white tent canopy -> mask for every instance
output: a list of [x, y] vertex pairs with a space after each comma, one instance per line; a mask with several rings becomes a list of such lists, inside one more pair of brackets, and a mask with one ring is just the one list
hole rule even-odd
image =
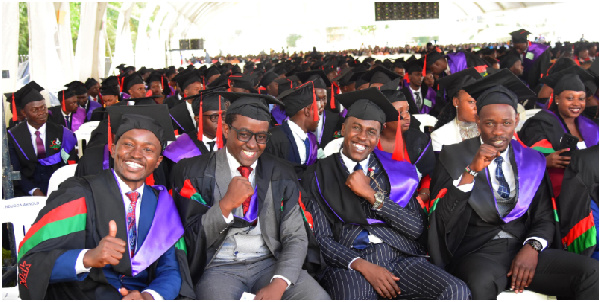
[[[449, 44], [508, 41], [509, 32], [524, 27], [533, 33], [531, 39], [542, 35], [548, 41], [578, 41], [583, 33], [588, 40], [599, 40], [592, 9], [581, 9], [587, 4], [548, 2], [440, 2], [440, 18], [435, 20], [393, 21], [375, 21], [374, 1], [356, 1], [302, 1], [186, 2], [147, 2], [138, 19], [137, 41], [132, 41], [130, 23], [134, 2], [124, 2], [119, 9], [115, 45], [110, 68], [105, 68], [105, 50], [107, 45], [106, 24], [106, 12], [110, 4], [106, 2], [82, 2], [81, 7], [79, 33], [74, 54], [69, 23], [69, 2], [28, 2], [30, 49], [29, 63], [31, 79], [53, 92], [60, 90], [64, 84], [74, 80], [85, 81], [88, 77], [101, 78], [115, 73], [115, 66], [121, 63], [138, 67], [160, 68], [181, 63], [182, 57], [204, 57], [204, 50], [178, 52], [180, 39], [203, 39], [205, 48], [212, 58], [219, 54], [245, 55], [273, 51], [311, 51], [314, 45], [320, 51], [339, 50], [357, 48], [361, 45], [400, 46], [415, 42], [417, 37], [438, 37], [437, 44]], [[18, 35], [18, 2], [2, 2], [2, 58], [3, 70], [9, 70], [11, 78], [2, 80], [2, 91], [13, 91], [20, 88], [16, 86]], [[287, 47], [286, 38], [293, 33], [300, 36], [295, 47]], [[374, 31], [367, 33], [359, 31], [361, 26], [375, 26]]]

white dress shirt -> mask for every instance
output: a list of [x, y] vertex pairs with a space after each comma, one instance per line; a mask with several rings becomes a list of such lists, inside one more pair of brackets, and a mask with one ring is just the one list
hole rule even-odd
[[[509, 157], [510, 143], [507, 149], [499, 155], [503, 158], [502, 165], [502, 171], [505, 178], [509, 186], [510, 190], [510, 199], [516, 196], [516, 190], [515, 177]], [[495, 173], [497, 166], [496, 162], [493, 160], [487, 167], [493, 191], [497, 192], [499, 185], [499, 183], [496, 177]], [[458, 180], [453, 180], [453, 185], [463, 192], [469, 192], [473, 190], [474, 184], [474, 180], [468, 184], [458, 185], [462, 178], [462, 174]], [[547, 247], [547, 242], [545, 239], [537, 237], [527, 237], [525, 242], [530, 239], [534, 239], [538, 241], [542, 244], [542, 250]], [[485, 173], [483, 170], [478, 173]], [[481, 145], [483, 142], [480, 137]]]
[[[32, 144], [32, 145], [37, 157], [38, 154], [35, 131], [39, 131], [40, 133], [40, 137], [44, 146], [45, 150], [46, 148], [46, 123], [45, 123], [38, 129], [36, 129], [28, 123], [27, 124], [31, 136]], [[38, 188], [34, 188], [29, 191], [29, 195], [33, 195], [34, 191], [40, 189]]]
[[[356, 165], [358, 163], [349, 158], [341, 151], [340, 150], [340, 154], [343, 162], [347, 169], [350, 174], [354, 172], [354, 168]], [[363, 171], [364, 174], [367, 175], [368, 169], [368, 163], [371, 155], [369, 154], [366, 159], [362, 160], [364, 161], [359, 162]]]
[[61, 112], [63, 116], [63, 118], [65, 121], [65, 125], [69, 126], [68, 125], [68, 122], [66, 121], [71, 121], [72, 124], [72, 120], [70, 120], [70, 118], [72, 114], [66, 114], [61, 108]]
[[300, 160], [301, 164], [306, 164], [307, 159], [306, 152], [306, 148], [304, 142], [308, 137], [306, 133], [294, 122], [288, 119], [289, 120], [287, 120], [283, 122], [287, 122], [290, 129], [293, 135], [294, 139], [300, 158]]
[[319, 144], [321, 143], [322, 133], [323, 133], [324, 121], [325, 111], [324, 111], [320, 114], [319, 119], [319, 120], [317, 128], [314, 134], [316, 135], [317, 140]]
[[424, 100], [424, 99], [421, 94], [421, 88], [420, 86], [418, 90], [413, 90], [411, 86], [409, 84], [409, 90], [411, 91], [413, 98], [413, 99], [419, 110], [422, 109], [418, 106], [417, 101], [417, 95], [421, 101], [420, 107], [421, 106], [422, 108]]
[[213, 139], [208, 138], [208, 137], [203, 134], [202, 137], [203, 138], [202, 142], [209, 151], [211, 150], [210, 145], [207, 143], [212, 142], [214, 143], [213, 150], [213, 151], [217, 151], [216, 141], [216, 137]]
[[[115, 177], [119, 186], [122, 199], [125, 209], [125, 222], [127, 210], [130, 204], [130, 198], [125, 194], [132, 191], [128, 185], [124, 183], [122, 179], [113, 171]], [[136, 225], [136, 229], [138, 228], [140, 217], [140, 212], [143, 194], [145, 184], [141, 184], [143, 185], [133, 191], [139, 192], [139, 196], [136, 205], [135, 213]], [[86, 268], [83, 264], [83, 258], [88, 249], [83, 249], [80, 253], [76, 261], [76, 274], [85, 273], [90, 272], [91, 268]], [[147, 289], [141, 292], [146, 292], [150, 294], [156, 300], [163, 300], [164, 298], [158, 293], [151, 289]], [[128, 243], [128, 247], [130, 246]]]

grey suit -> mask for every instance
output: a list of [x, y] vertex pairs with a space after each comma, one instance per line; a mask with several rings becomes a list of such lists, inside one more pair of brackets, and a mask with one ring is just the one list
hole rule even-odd
[[[216, 152], [180, 161], [174, 168], [172, 175], [173, 195], [179, 210], [186, 231], [184, 236], [188, 247], [188, 257], [192, 279], [196, 286], [196, 291], [201, 299], [239, 299], [242, 292], [255, 292], [270, 282], [273, 275], [281, 275], [292, 283], [282, 298], [295, 299], [328, 299], [327, 293], [302, 268], [307, 249], [307, 237], [298, 202], [299, 194], [299, 185], [294, 171], [278, 159], [268, 154], [261, 155], [256, 166], [255, 179], [258, 202], [258, 217], [262, 238], [271, 254], [265, 257], [248, 261], [233, 261], [226, 265], [212, 265], [214, 260], [225, 239], [230, 228], [238, 228], [251, 225], [246, 221], [236, 216], [231, 224], [226, 223], [218, 204], [227, 191], [231, 178], [226, 154], [225, 148]], [[198, 193], [194, 195], [189, 192]]]

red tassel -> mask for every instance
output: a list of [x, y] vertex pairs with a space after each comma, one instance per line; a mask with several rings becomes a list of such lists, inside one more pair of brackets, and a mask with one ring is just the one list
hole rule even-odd
[[219, 116], [218, 120], [218, 124], [216, 134], [216, 144], [218, 149], [224, 148], [223, 147], [223, 140], [222, 135], [223, 137], [222, 128], [222, 116], [221, 99], [221, 95], [219, 95], [219, 109], [218, 114]]
[[203, 112], [202, 107], [203, 101], [202, 94], [200, 94], [200, 99], [201, 97], [199, 108], [198, 128], [198, 130], [197, 137], [199, 141], [203, 141]]
[[398, 119], [398, 123], [396, 135], [395, 139], [395, 143], [394, 150], [392, 155], [392, 159], [399, 161], [406, 161], [404, 149], [405, 149], [400, 122], [401, 120], [401, 114], [399, 111]]
[[124, 78], [125, 77], [121, 77], [120, 86], [120, 92], [123, 92]]
[[311, 80], [310, 83], [312, 83], [313, 87], [312, 89], [313, 93], [313, 105], [312, 103], [313, 111], [313, 121], [317, 121], [319, 120], [319, 116], [318, 107], [316, 100], [316, 93], [314, 88], [314, 84]]
[[150, 185], [151, 186], [155, 185], [155, 180], [152, 172], [146, 179], [145, 182], [146, 185]]
[[553, 93], [552, 93], [549, 99], [547, 109], [551, 109], [550, 108], [553, 102]]
[[[330, 100], [330, 109], [332, 109], [332, 110], [336, 108], [334, 96], [339, 93], [339, 85], [337, 83], [333, 82], [331, 88], [332, 88], [332, 92]], [[338, 93], [335, 92], [334, 90], [334, 86], [336, 86]]]
[[425, 55], [424, 60], [424, 64], [422, 74], [423, 78], [424, 77], [426, 76], [427, 60], [428, 55]]
[[62, 108], [63, 112], [67, 113], [66, 112], [66, 109], [65, 104], [64, 93], [67, 91], [62, 91]]
[[15, 122], [18, 120], [18, 116], [17, 112], [16, 105], [14, 98], [14, 93], [12, 93], [12, 121]]
[[111, 123], [110, 118], [110, 114], [108, 117], [108, 149], [111, 154], [112, 152], [112, 143], [113, 145], [112, 138]]

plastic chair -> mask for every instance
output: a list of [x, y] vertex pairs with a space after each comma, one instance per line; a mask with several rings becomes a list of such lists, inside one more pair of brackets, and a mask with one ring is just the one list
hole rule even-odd
[[528, 109], [530, 110], [525, 110], [525, 114], [524, 115], [522, 114], [520, 115], [521, 119], [519, 122], [515, 131], [520, 131], [522, 127], [525, 122], [526, 121], [533, 116], [538, 113], [542, 109]]
[[85, 142], [89, 141], [91, 136], [91, 133], [96, 129], [100, 122], [98, 121], [90, 121], [81, 125], [79, 129], [75, 132], [77, 139], [78, 157], [81, 158], [83, 154], [83, 151]]
[[[46, 197], [27, 196], [25, 197], [18, 197], [7, 200], [2, 200], [3, 212], [2, 219], [2, 223], [12, 223], [14, 232], [14, 240], [17, 250], [27, 231], [31, 226], [37, 217], [39, 212], [46, 205]], [[18, 286], [2, 288], [2, 300], [15, 300], [19, 299], [19, 294], [18, 285]]]
[[61, 183], [65, 180], [75, 175], [77, 164], [73, 164], [71, 165], [67, 165], [60, 168], [55, 171], [50, 178], [48, 187], [47, 196], [49, 196], [52, 192], [56, 191]]
[[434, 127], [437, 122], [437, 118], [428, 114], [415, 114], [411, 116], [415, 118], [420, 122], [420, 130], [425, 133], [425, 127], [427, 126]]
[[525, 290], [521, 293], [516, 293], [510, 290], [507, 290], [502, 292], [497, 296], [497, 300], [518, 301], [544, 300], [556, 300], [556, 296], [549, 296], [531, 291], [529, 290]]

